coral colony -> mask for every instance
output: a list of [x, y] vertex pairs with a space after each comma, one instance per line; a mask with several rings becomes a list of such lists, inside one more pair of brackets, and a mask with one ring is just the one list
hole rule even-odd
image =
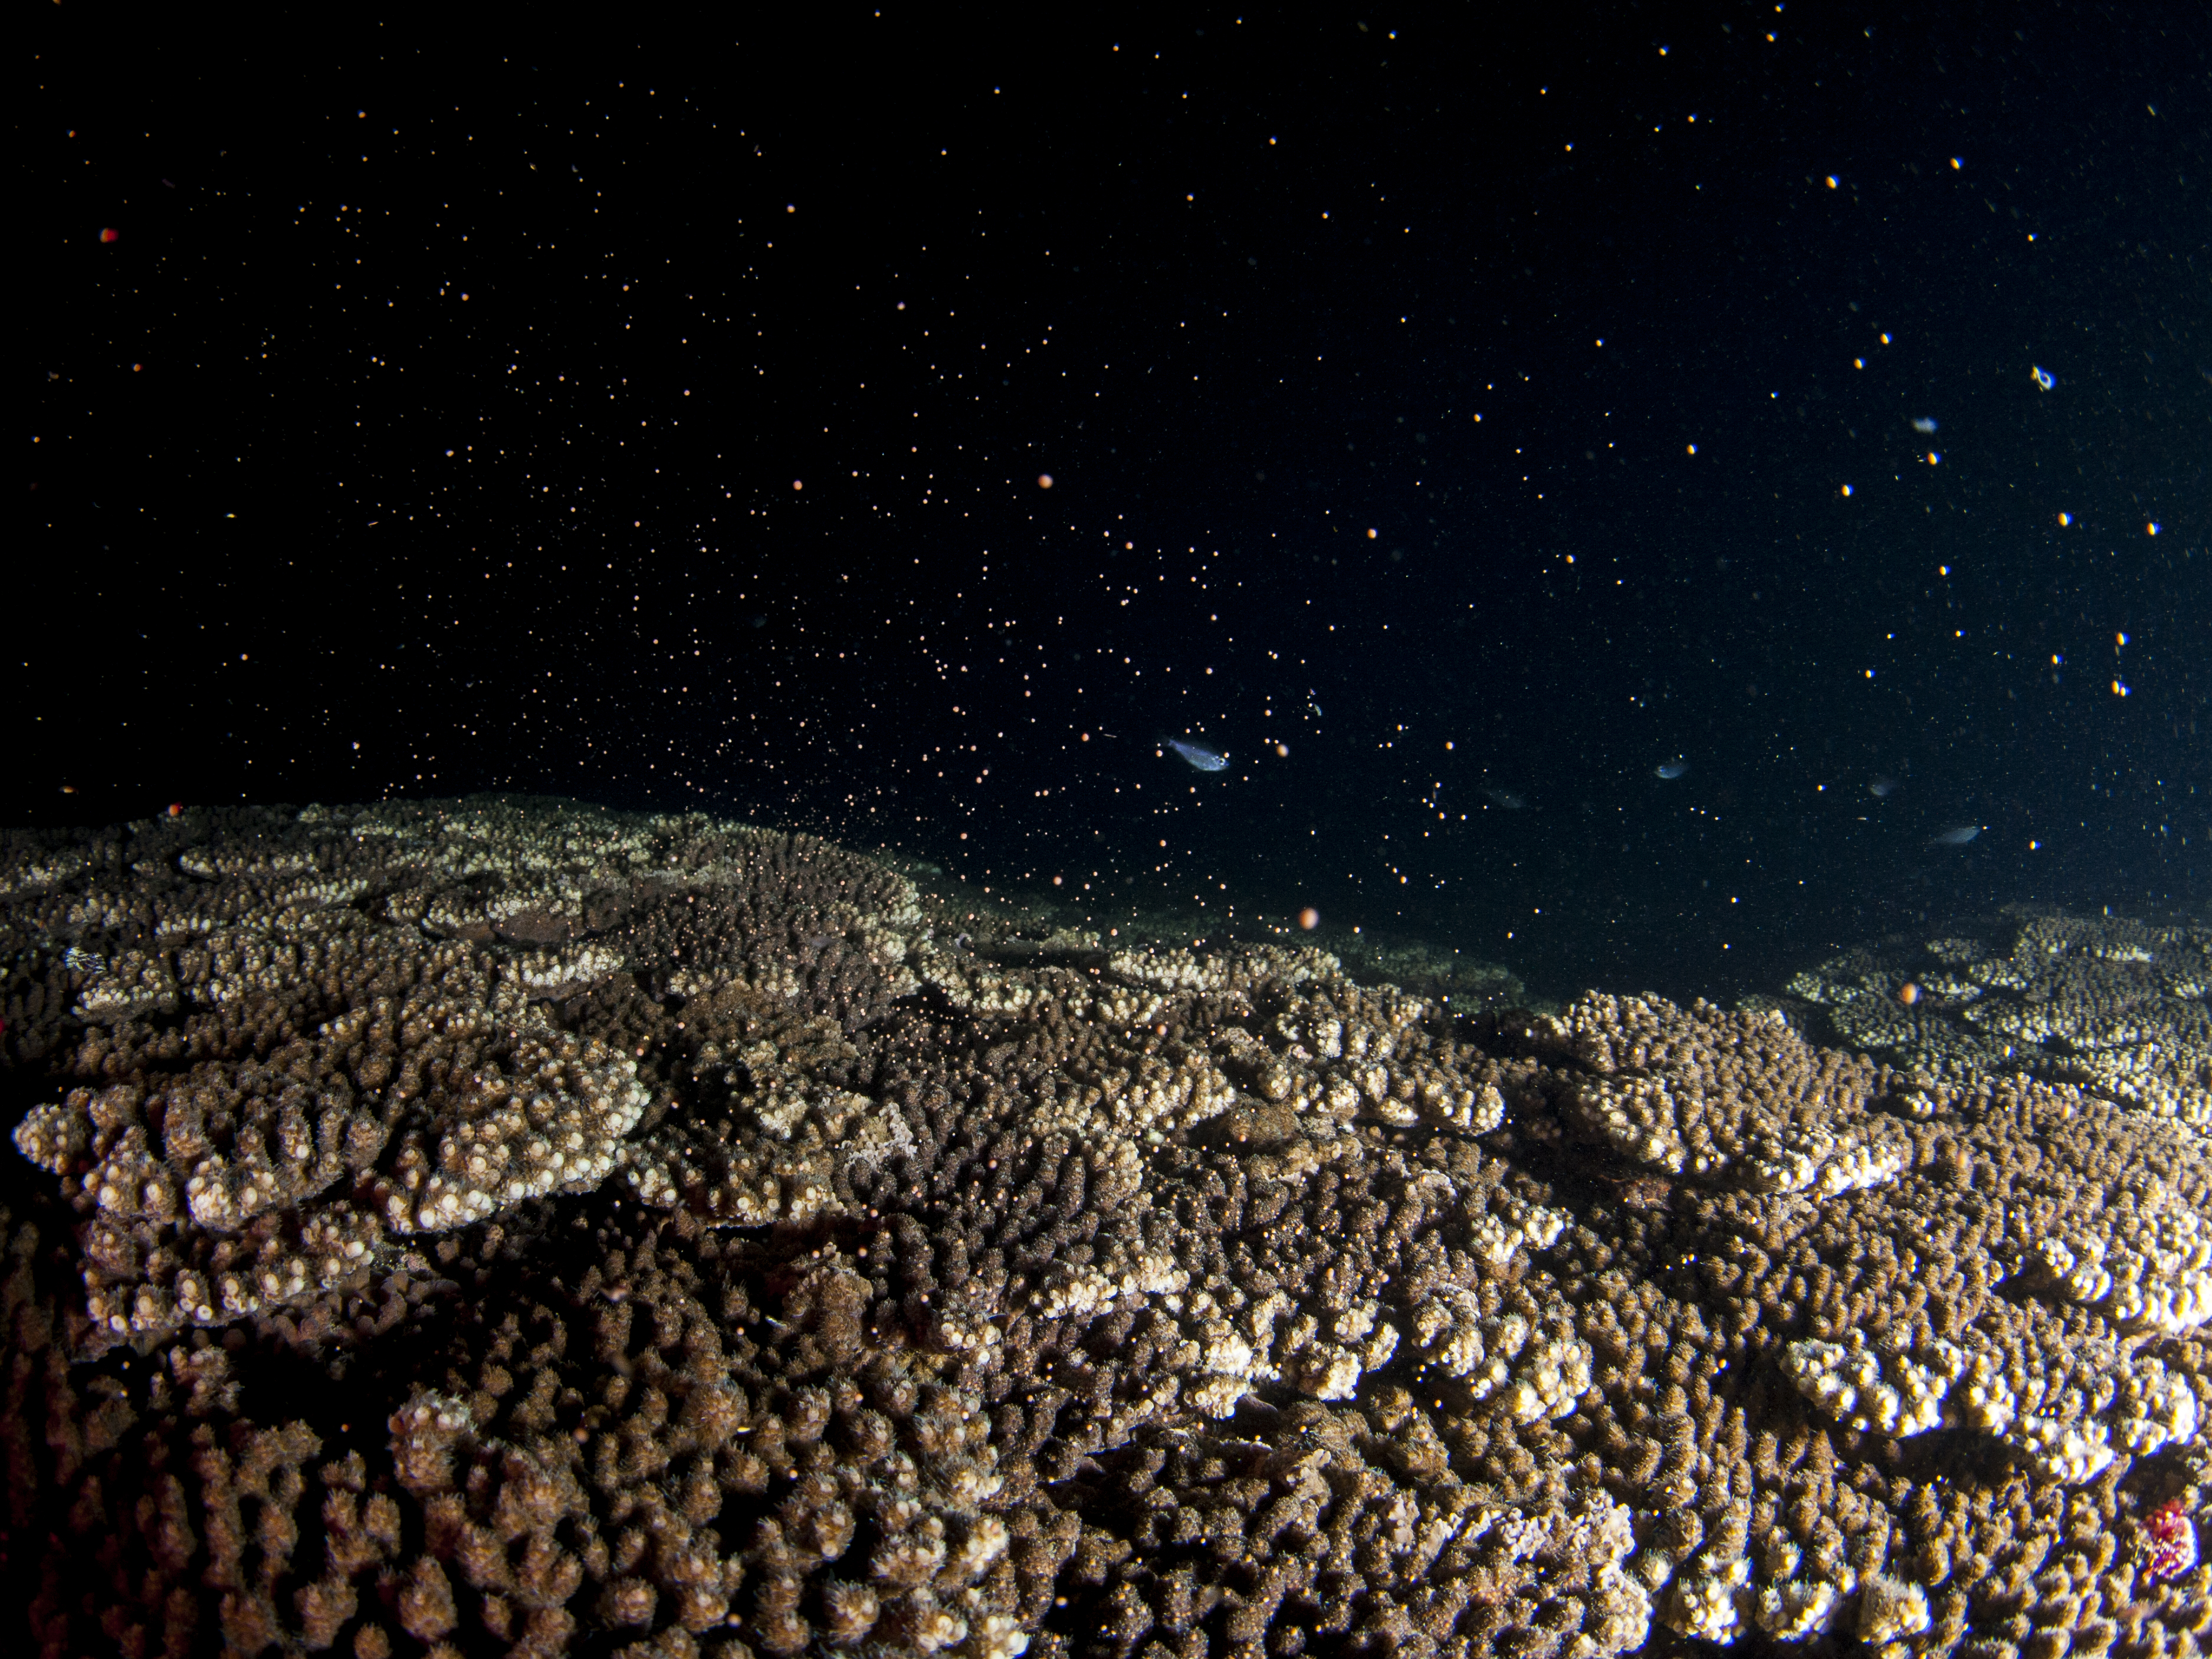
[[80, 838], [15, 833], [0, 860], [7, 1064], [27, 1104], [7, 1217], [9, 1534], [39, 1651], [697, 1655], [1508, 1653], [1592, 1658], [1685, 1639], [1763, 1651], [2193, 1653], [2209, 1594], [2197, 1553], [2212, 1289], [2208, 933], [2021, 912], [1982, 935], [1843, 956], [1738, 1010], [1593, 994], [1548, 1014], [1500, 1005], [1474, 1013], [1346, 973], [1317, 949], [1123, 947], [827, 842], [726, 823], [503, 798], [302, 811], [195, 809]]

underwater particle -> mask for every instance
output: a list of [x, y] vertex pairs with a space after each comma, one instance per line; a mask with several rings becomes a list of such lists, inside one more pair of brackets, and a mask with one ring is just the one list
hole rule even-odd
[[2157, 535], [2160, 532], [2160, 526], [2157, 522], [2152, 521], [2146, 524], [2146, 533], [2152, 536]]
[[2039, 366], [2032, 366], [2031, 371], [2033, 378], [2041, 389], [2046, 392], [2055, 388], [2056, 380], [2052, 374]]
[[1655, 769], [1656, 775], [1659, 779], [1670, 781], [1680, 778], [1690, 769], [1689, 764], [1686, 759], [1679, 756], [1658, 763]]
[[1930, 846], [1962, 847], [1975, 840], [1981, 831], [1981, 825], [1968, 823], [1949, 828], [1931, 837], [1927, 844]]
[[2130, 688], [2116, 678], [2112, 683], [2112, 689], [2114, 695], [2123, 697], [2128, 696], [2130, 693]]
[[803, 480], [794, 478], [791, 486], [795, 492], [803, 489]]
[[1841, 486], [1841, 494], [1847, 498], [1853, 494], [1853, 486], [1847, 483]]
[[1488, 799], [1502, 810], [1511, 811], [1523, 810], [1527, 805], [1523, 797], [1505, 789], [1492, 787], [1484, 789], [1483, 793]]
[[1938, 431], [1939, 422], [1936, 418], [1929, 416], [1913, 417], [1910, 422], [1914, 430], [1923, 434], [1931, 434]]
[[1311, 907], [1307, 907], [1299, 911], [1297, 919], [1300, 927], [1306, 931], [1312, 931], [1317, 927], [1320, 919], [1318, 911]]
[[118, 229], [111, 227], [102, 228], [99, 234], [99, 240], [104, 244], [112, 244], [119, 240], [120, 233]]
[[1274, 752], [1280, 757], [1287, 758], [1290, 751], [1288, 744], [1278, 741], [1273, 746]]
[[1039, 488], [1048, 489], [1054, 486], [1054, 476], [1048, 472], [1038, 474], [1037, 483]]
[[1899, 1003], [1908, 1007], [1916, 1005], [1920, 1000], [1923, 994], [1920, 987], [1916, 983], [1908, 981], [1899, 988], [1896, 994]]
[[2072, 521], [2070, 513], [2062, 511], [2057, 515], [2057, 521], [2062, 527], [2069, 526]]
[[1899, 780], [1883, 775], [1878, 775], [1869, 781], [1868, 791], [1878, 799], [1886, 799], [1901, 787]]

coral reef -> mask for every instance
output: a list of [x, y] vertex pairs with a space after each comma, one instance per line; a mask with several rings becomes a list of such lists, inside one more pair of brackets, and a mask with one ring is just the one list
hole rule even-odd
[[[2192, 1524], [2212, 1485], [2199, 1427], [2212, 1403], [2212, 1162], [2188, 1093], [2205, 1075], [2181, 941], [2024, 918], [2005, 985], [1978, 945], [1912, 1009], [1874, 960], [1805, 976], [1790, 1002], [1735, 1011], [1591, 994], [1551, 1014], [1357, 981], [1319, 950], [1110, 942], [916, 885], [911, 866], [740, 824], [488, 798], [343, 809], [200, 811], [78, 836], [17, 835], [0, 848], [0, 1054], [17, 1145], [2, 1209], [8, 1537], [38, 1651], [722, 1655], [1189, 1656], [1486, 1652], [1581, 1659], [1704, 1643], [1758, 1651], [2185, 1654], [2212, 1632], [2212, 1582]], [[2069, 1022], [2060, 981], [2100, 1012], [2069, 1047], [2160, 1024], [2134, 1070], [2001, 1063], [2004, 1024], [1960, 1024], [1982, 999]], [[1814, 996], [1869, 1053], [1818, 1048], [1789, 1012]], [[1960, 1034], [1881, 1042], [1877, 1006]]]
[[1819, 1006], [1836, 1036], [1856, 1048], [1879, 1054], [1930, 1087], [2007, 1071], [2077, 1085], [2106, 1099], [2180, 1120], [2202, 1133], [2212, 1133], [2212, 929], [2198, 921], [2159, 926], [2107, 915], [2088, 918], [2014, 907], [1966, 933], [1928, 939], [1899, 935], [1847, 952], [1796, 975], [1787, 988], [1790, 998]]

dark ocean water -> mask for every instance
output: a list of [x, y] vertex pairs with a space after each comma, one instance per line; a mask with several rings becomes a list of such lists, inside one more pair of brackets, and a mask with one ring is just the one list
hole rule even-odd
[[[2200, 911], [2211, 888], [2212, 495], [2212, 28], [2199, 6], [1897, 9], [1589, 7], [1510, 29], [1200, 12], [1176, 28], [977, 29], [854, 13], [752, 33], [459, 42], [367, 23], [315, 51], [223, 25], [118, 39], [72, 11], [40, 19], [39, 89], [23, 118], [33, 373], [27, 523], [17, 540], [9, 822], [103, 823], [188, 801], [312, 801], [511, 790], [776, 822], [902, 854], [1100, 928], [1268, 934], [1310, 909], [1323, 939], [1405, 940], [1510, 966], [1539, 992], [1766, 988], [1836, 945], [2013, 901]], [[1228, 754], [1218, 771], [1187, 765], [1168, 737]]]

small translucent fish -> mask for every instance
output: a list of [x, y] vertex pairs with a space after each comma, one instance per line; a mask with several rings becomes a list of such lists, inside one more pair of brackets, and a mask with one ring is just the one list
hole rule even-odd
[[1503, 810], [1519, 811], [1525, 808], [1527, 801], [1522, 797], [1504, 788], [1486, 788], [1482, 792], [1490, 801]]
[[1886, 799], [1902, 787], [1900, 781], [1893, 777], [1877, 774], [1868, 784], [1869, 792], [1878, 799]]
[[2032, 366], [2032, 376], [2041, 389], [2046, 392], [2055, 388], [2056, 380], [2052, 374], [2039, 366]]
[[1974, 841], [1981, 832], [1981, 825], [1970, 823], [1959, 825], [1947, 830], [1931, 837], [1927, 844], [1932, 847], [1962, 847]]
[[1923, 434], [1931, 434], [1938, 431], [1939, 422], [1935, 417], [1914, 417], [1910, 423], [1916, 431]]
[[1656, 775], [1661, 779], [1671, 781], [1685, 775], [1690, 769], [1687, 760], [1679, 757], [1658, 763], [1655, 769]]
[[1230, 763], [1230, 755], [1225, 751], [1217, 751], [1194, 743], [1176, 738], [1163, 739], [1165, 748], [1172, 750], [1192, 768], [1203, 772], [1217, 772], [1225, 769]]

